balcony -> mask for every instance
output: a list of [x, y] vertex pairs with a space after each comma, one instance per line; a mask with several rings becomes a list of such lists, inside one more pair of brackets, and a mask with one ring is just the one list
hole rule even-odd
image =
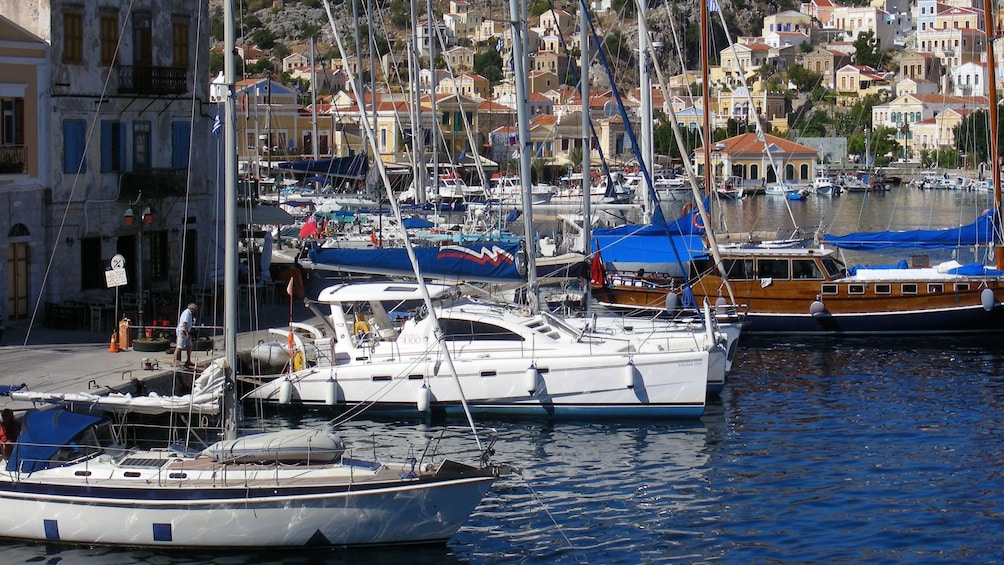
[[0, 174], [20, 174], [25, 172], [26, 154], [26, 147], [23, 145], [0, 145]]
[[159, 95], [178, 95], [187, 93], [187, 69], [177, 67], [136, 66], [119, 66], [119, 93], [126, 94]]
[[142, 192], [146, 198], [155, 198], [173, 196], [183, 196], [186, 190], [187, 182], [187, 170], [183, 168], [151, 168], [122, 173], [119, 201], [132, 201]]

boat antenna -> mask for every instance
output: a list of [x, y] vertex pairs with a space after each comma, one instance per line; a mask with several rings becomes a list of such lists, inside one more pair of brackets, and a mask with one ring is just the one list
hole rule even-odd
[[[430, 318], [435, 325], [435, 333], [448, 370], [455, 380], [464, 412], [474, 436], [479, 452], [485, 449], [481, 442], [461, 384], [447, 344], [444, 338], [435, 309], [408, 233], [404, 230], [403, 241], [416, 278], [419, 289]], [[387, 191], [391, 207], [396, 220], [400, 226], [404, 224], [399, 204], [393, 195], [390, 181], [376, 142], [376, 137], [370, 123], [366, 119], [365, 109], [360, 106], [360, 123], [363, 127], [365, 136], [370, 145], [374, 155], [374, 164]], [[344, 43], [333, 18], [329, 0], [324, 0], [324, 6], [340, 56], [347, 61]], [[362, 95], [357, 89], [351, 66], [346, 65], [347, 82], [352, 88], [357, 99]]]

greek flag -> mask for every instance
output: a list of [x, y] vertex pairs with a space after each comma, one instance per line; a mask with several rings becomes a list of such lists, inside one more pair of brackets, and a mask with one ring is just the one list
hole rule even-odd
[[707, 0], [708, 4], [707, 5], [707, 9], [709, 13], [720, 12], [720, 8], [717, 0]]
[[497, 52], [501, 53], [504, 47], [504, 38], [500, 35], [497, 41], [496, 48]]
[[217, 112], [212, 128], [211, 133], [214, 136], [218, 136], [220, 132], [222, 126], [220, 116]]

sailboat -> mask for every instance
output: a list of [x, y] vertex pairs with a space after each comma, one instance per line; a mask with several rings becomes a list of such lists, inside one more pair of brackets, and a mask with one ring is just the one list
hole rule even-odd
[[[721, 263], [695, 249], [688, 250], [692, 255], [687, 272], [677, 276], [668, 273], [624, 274], [593, 290], [599, 301], [626, 307], [659, 307], [687, 281], [696, 299], [715, 299], [726, 277], [744, 303], [747, 334], [786, 333], [844, 335], [867, 334], [902, 335], [916, 334], [983, 333], [1004, 331], [1004, 250], [1001, 246], [1000, 195], [997, 111], [991, 111], [990, 134], [996, 205], [972, 223], [953, 229], [893, 231], [823, 236], [821, 243], [805, 245], [801, 241], [772, 244], [753, 242], [723, 247]], [[873, 267], [851, 267], [844, 264], [836, 248], [873, 249], [883, 248], [978, 248], [994, 250], [994, 265], [975, 263], [964, 265], [953, 260], [930, 266], [923, 255], [896, 264]], [[996, 72], [988, 72], [991, 100], [997, 99]], [[995, 69], [993, 48], [988, 47], [988, 69]], [[992, 18], [986, 21], [988, 37], [993, 37]]]
[[[200, 451], [174, 446], [153, 449], [125, 447], [104, 415], [59, 409], [30, 411], [25, 415], [22, 434], [0, 473], [0, 537], [73, 544], [184, 548], [351, 546], [445, 542], [460, 528], [495, 480], [501, 467], [487, 463], [491, 447], [482, 452], [482, 463], [472, 465], [449, 459], [433, 461], [428, 453], [396, 464], [366, 460], [361, 452], [324, 430], [289, 430], [238, 437], [233, 368], [236, 363], [237, 286], [236, 139], [233, 86], [234, 52], [226, 49], [226, 83], [231, 90], [226, 99], [225, 142], [228, 154], [226, 162], [225, 359], [215, 360], [209, 369], [224, 382], [225, 438]], [[234, 46], [232, 2], [225, 2], [226, 43]]]

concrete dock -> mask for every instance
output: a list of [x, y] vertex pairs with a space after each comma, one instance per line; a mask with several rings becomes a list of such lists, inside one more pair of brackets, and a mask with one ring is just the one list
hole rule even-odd
[[[172, 354], [167, 352], [143, 352], [130, 349], [114, 353], [109, 351], [111, 334], [99, 334], [85, 331], [32, 328], [25, 324], [5, 327], [0, 343], [0, 386], [9, 387], [25, 386], [28, 391], [103, 394], [113, 391], [136, 394], [154, 391], [160, 394], [184, 394], [190, 392], [192, 372], [172, 367]], [[268, 334], [268, 328], [286, 326], [291, 318], [289, 305], [260, 306], [254, 323], [246, 315], [239, 320], [238, 350], [248, 350], [260, 341], [271, 341], [275, 337]], [[220, 348], [221, 331], [214, 340], [216, 348], [208, 351], [193, 351], [192, 360], [198, 368], [225, 354]], [[300, 302], [293, 305], [293, 321], [317, 323], [317, 318]], [[10, 408], [18, 412], [32, 407], [32, 403], [15, 401], [3, 394], [0, 398], [0, 408]], [[214, 321], [197, 316], [196, 327], [214, 325]]]

